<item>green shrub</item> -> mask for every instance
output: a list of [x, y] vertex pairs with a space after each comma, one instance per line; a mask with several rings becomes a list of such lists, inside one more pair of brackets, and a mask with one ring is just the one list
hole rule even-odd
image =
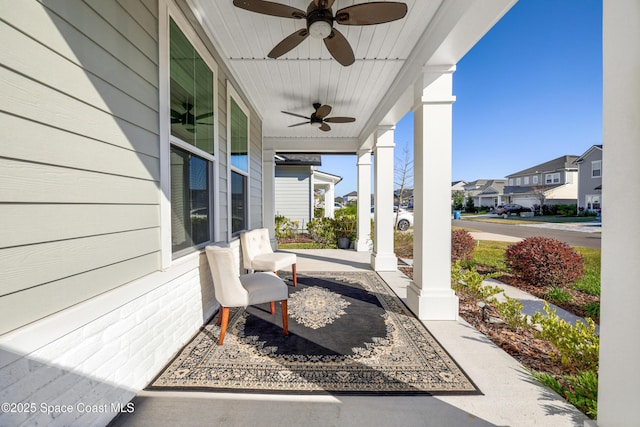
[[516, 331], [529, 328], [530, 326], [526, 315], [522, 313], [523, 305], [521, 302], [516, 299], [509, 297], [505, 295], [506, 301], [495, 303], [495, 306], [500, 316], [505, 323], [511, 330]]
[[307, 225], [307, 229], [313, 240], [322, 244], [335, 247], [337, 239], [335, 232], [335, 220], [332, 218], [324, 217], [309, 221]]
[[286, 238], [292, 237], [294, 233], [298, 230], [299, 225], [299, 221], [292, 221], [288, 218], [284, 216], [280, 215], [275, 215], [275, 233], [277, 239]]
[[579, 321], [574, 325], [568, 323], [558, 316], [555, 309], [551, 310], [546, 300], [543, 307], [546, 315], [539, 312], [535, 313], [532, 317], [532, 323], [540, 325], [541, 330], [535, 333], [539, 338], [546, 339], [554, 345], [558, 352], [557, 356], [560, 360], [562, 364], [576, 370], [592, 370], [597, 371], [598, 367], [599, 347], [599, 337], [596, 331], [595, 323], [589, 318], [585, 319], [586, 323]]
[[495, 274], [488, 274], [486, 275], [478, 273], [474, 266], [468, 269], [463, 269], [460, 261], [452, 263], [451, 273], [452, 287], [456, 292], [464, 294], [481, 301], [490, 302], [494, 300], [494, 296], [504, 291], [499, 286], [484, 286], [483, 281], [489, 278], [498, 276]]
[[357, 236], [357, 214], [351, 206], [348, 206], [335, 212], [334, 233], [336, 237], [347, 237], [351, 241], [355, 240]]
[[554, 287], [549, 291], [544, 294], [545, 298], [557, 303], [565, 303], [571, 301], [572, 297], [567, 291], [560, 287]]
[[533, 285], [542, 287], [546, 286], [555, 287], [566, 285], [575, 281], [584, 274], [584, 259], [567, 244], [554, 239], [542, 237], [532, 237], [510, 246], [505, 250], [505, 263], [515, 274], [525, 281]]
[[586, 317], [588, 317], [594, 319], [599, 319], [600, 317], [600, 302], [596, 301], [589, 303], [584, 306]]
[[551, 374], [540, 372], [533, 372], [534, 377], [544, 384], [551, 388], [592, 419], [597, 419], [597, 403], [598, 381], [597, 374], [593, 371], [582, 371], [575, 375], [561, 376], [562, 383]]
[[466, 261], [471, 260], [473, 251], [475, 247], [475, 241], [468, 231], [461, 229], [457, 229], [451, 231], [451, 257], [452, 261], [464, 260]]
[[556, 214], [566, 216], [576, 216], [577, 214], [577, 205], [575, 204], [558, 204], [560, 205], [555, 205], [556, 209]]

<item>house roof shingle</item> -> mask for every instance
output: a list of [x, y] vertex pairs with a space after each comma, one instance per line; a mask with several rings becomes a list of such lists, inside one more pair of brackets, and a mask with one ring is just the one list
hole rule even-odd
[[309, 166], [321, 166], [321, 155], [317, 154], [300, 154], [282, 153], [278, 153], [275, 161], [276, 165]]
[[552, 160], [506, 176], [507, 178], [519, 176], [535, 174], [539, 173], [552, 172], [563, 170], [575, 170], [577, 169], [574, 162], [579, 156], [573, 155], [565, 155]]

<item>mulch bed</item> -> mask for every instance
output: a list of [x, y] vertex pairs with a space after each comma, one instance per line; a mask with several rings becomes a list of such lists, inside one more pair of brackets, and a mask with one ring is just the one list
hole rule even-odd
[[[587, 317], [585, 309], [585, 305], [590, 303], [599, 301], [599, 297], [587, 294], [578, 290], [567, 288], [563, 288], [564, 291], [571, 295], [571, 300], [567, 302], [552, 301], [553, 304], [569, 312], [581, 317]], [[506, 284], [516, 287], [541, 299], [546, 299], [545, 294], [549, 289], [533, 286], [520, 280], [515, 276], [511, 274], [504, 274], [496, 279]], [[599, 318], [593, 318], [594, 322], [599, 323]]]
[[[483, 319], [482, 310], [477, 304], [476, 300], [463, 295], [459, 295], [459, 304], [460, 316], [480, 332], [530, 370], [545, 372], [557, 376], [568, 375], [572, 373], [569, 368], [562, 365], [559, 360], [552, 356], [555, 350], [552, 344], [544, 340], [537, 339], [531, 330], [512, 331], [503, 323], [495, 323], [488, 320], [492, 318], [499, 318], [497, 311], [487, 304], [485, 311], [485, 318]], [[400, 264], [398, 268], [406, 275], [412, 279], [412, 268]], [[516, 282], [512, 279], [510, 285], [516, 286]], [[502, 281], [502, 277], [497, 279]]]

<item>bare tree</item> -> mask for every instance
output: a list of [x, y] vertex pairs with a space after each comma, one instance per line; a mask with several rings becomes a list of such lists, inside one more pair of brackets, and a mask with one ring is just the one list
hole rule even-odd
[[546, 201], [546, 192], [549, 188], [548, 186], [544, 185], [536, 185], [531, 187], [533, 193], [535, 197], [539, 202], [539, 206], [540, 212], [538, 213], [542, 214], [542, 210], [544, 205]]
[[[396, 165], [394, 173], [394, 185], [397, 189], [398, 193], [398, 208], [402, 205], [408, 189], [413, 187], [413, 170], [414, 162], [408, 147], [408, 145], [405, 145], [400, 159], [396, 155]], [[399, 208], [396, 213], [395, 224], [398, 224]]]

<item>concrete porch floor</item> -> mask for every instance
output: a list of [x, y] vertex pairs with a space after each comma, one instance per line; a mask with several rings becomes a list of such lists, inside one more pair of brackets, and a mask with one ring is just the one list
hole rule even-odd
[[[541, 385], [514, 359], [461, 319], [457, 321], [425, 321], [428, 329], [471, 378], [484, 394], [479, 396], [325, 396], [184, 392], [141, 391], [134, 400], [135, 410], [132, 414], [124, 414], [112, 422], [111, 426], [148, 426], [169, 425], [192, 426], [319, 426], [453, 426], [457, 427], [476, 426], [583, 426], [588, 419], [553, 391]], [[297, 256], [297, 269], [299, 273], [314, 271], [355, 271], [370, 270], [370, 253], [347, 250], [292, 250]], [[405, 297], [409, 279], [398, 271], [379, 274], [401, 298]]]

